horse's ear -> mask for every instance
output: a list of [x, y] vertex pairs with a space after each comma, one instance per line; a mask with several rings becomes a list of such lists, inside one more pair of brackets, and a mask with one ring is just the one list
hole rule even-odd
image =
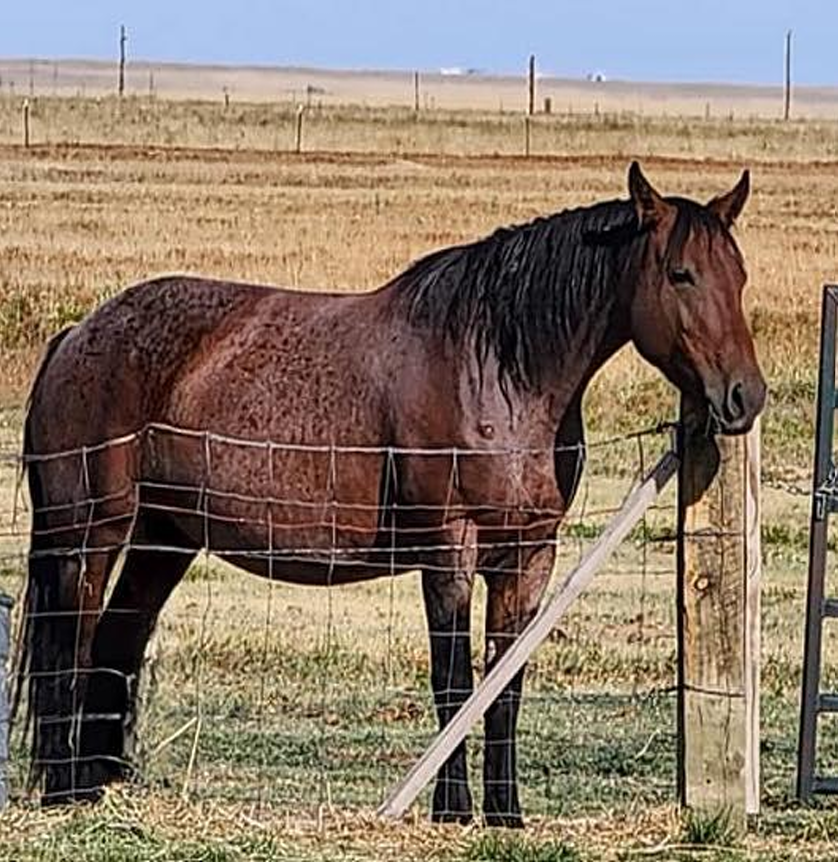
[[750, 190], [750, 174], [746, 168], [737, 184], [730, 192], [719, 196], [710, 201], [707, 206], [721, 221], [727, 228], [731, 227], [738, 218], [742, 211], [748, 198]]
[[641, 227], [652, 227], [660, 221], [670, 206], [663, 198], [651, 185], [643, 174], [637, 161], [633, 161], [629, 169], [628, 182], [630, 197], [636, 209]]

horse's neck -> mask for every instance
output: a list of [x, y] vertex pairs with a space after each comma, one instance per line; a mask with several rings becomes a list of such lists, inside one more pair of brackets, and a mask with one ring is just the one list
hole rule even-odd
[[630, 338], [627, 313], [620, 307], [615, 295], [603, 308], [591, 313], [588, 324], [577, 332], [573, 340], [557, 359], [554, 377], [546, 382], [541, 397], [549, 399], [551, 415], [555, 418], [558, 428], [561, 424], [567, 411], [578, 408], [589, 382], [608, 360], [628, 342]]

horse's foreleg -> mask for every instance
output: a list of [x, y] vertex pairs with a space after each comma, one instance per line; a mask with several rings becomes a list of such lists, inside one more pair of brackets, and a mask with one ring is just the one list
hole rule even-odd
[[[498, 662], [536, 613], [548, 581], [554, 554], [552, 548], [546, 547], [529, 556], [525, 567], [518, 571], [516, 550], [498, 552], [500, 556], [481, 561], [480, 570], [486, 577], [488, 590], [486, 616], [486, 673]], [[517, 786], [515, 737], [525, 669], [521, 669], [488, 710], [485, 717], [484, 788], [483, 810], [487, 826], [523, 827]]]
[[[452, 553], [434, 556], [422, 576], [423, 594], [430, 636], [431, 664], [431, 680], [440, 728], [444, 728], [473, 690], [470, 632], [470, 609], [473, 581], [473, 571], [466, 561], [466, 555]], [[437, 822], [469, 822], [472, 817], [472, 799], [468, 785], [466, 746], [465, 741], [458, 746], [438, 773], [432, 804], [432, 819]]]

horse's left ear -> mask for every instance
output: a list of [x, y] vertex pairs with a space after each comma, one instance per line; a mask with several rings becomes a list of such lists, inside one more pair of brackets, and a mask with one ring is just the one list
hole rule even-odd
[[715, 198], [708, 203], [707, 207], [719, 218], [726, 228], [731, 227], [738, 218], [742, 211], [748, 198], [750, 190], [750, 172], [746, 169], [735, 187], [729, 192]]

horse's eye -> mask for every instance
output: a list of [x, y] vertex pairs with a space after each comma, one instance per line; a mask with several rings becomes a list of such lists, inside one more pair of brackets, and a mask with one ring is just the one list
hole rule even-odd
[[671, 271], [669, 276], [672, 283], [676, 285], [695, 285], [695, 279], [691, 271], [686, 268], [676, 268]]

